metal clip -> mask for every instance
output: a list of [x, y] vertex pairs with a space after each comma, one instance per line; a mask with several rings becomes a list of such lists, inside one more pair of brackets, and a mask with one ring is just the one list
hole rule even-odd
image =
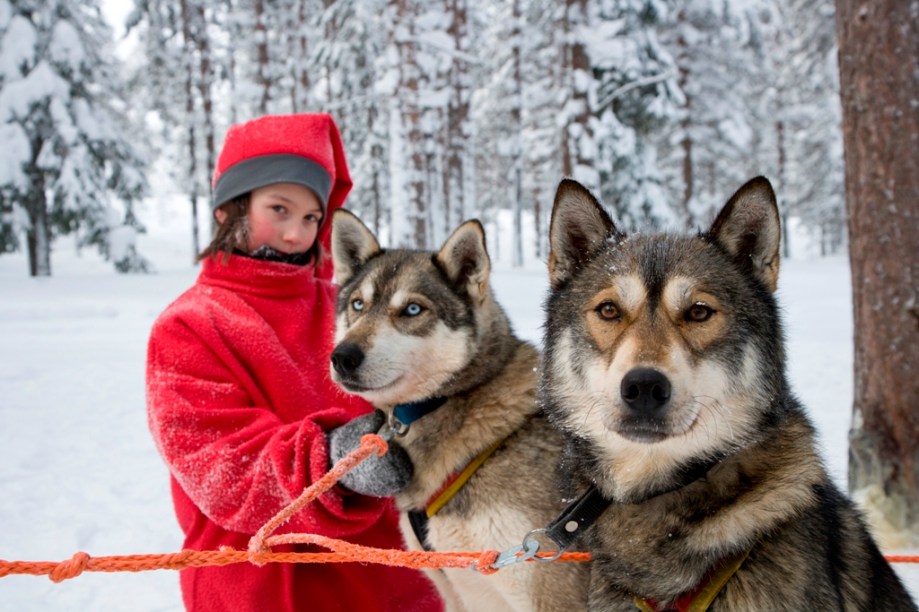
[[394, 437], [394, 432], [392, 428], [388, 423], [384, 423], [379, 429], [376, 434], [389, 444]]
[[539, 544], [535, 539], [525, 539], [524, 543], [501, 552], [494, 562], [489, 566], [494, 569], [499, 569], [534, 558], [539, 548]]
[[537, 553], [541, 547], [539, 542], [535, 537], [540, 534], [550, 541], [555, 545], [556, 549], [554, 553], [540, 556], [533, 555], [533, 560], [547, 562], [554, 561], [562, 555], [565, 549], [560, 542], [557, 541], [551, 536], [546, 528], [538, 528], [529, 532], [524, 538], [524, 545], [528, 545], [529, 542], [535, 543]]
[[396, 418], [395, 414], [393, 413], [388, 415], [387, 424], [394, 435], [398, 437], [402, 437], [408, 433], [410, 425], [404, 424]]

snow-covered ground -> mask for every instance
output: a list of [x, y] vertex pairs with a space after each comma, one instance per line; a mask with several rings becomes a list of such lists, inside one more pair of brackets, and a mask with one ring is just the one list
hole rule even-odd
[[[78, 256], [65, 240], [55, 248], [52, 279], [29, 279], [23, 255], [0, 256], [0, 459], [0, 559], [60, 561], [81, 550], [95, 556], [179, 551], [181, 536], [173, 516], [166, 471], [147, 431], [144, 403], [144, 357], [148, 331], [157, 314], [195, 279], [184, 217], [179, 208], [148, 214], [149, 235], [141, 237], [140, 250], [153, 260], [159, 273], [146, 276], [120, 276], [90, 251]], [[792, 385], [817, 424], [829, 468], [840, 486], [846, 487], [847, 434], [852, 396], [852, 321], [848, 265], [844, 258], [800, 259], [783, 262], [778, 296], [784, 309]], [[177, 573], [169, 571], [84, 575], [58, 585], [44, 577], [12, 576], [0, 579], [0, 609], [23, 611], [152, 611], [181, 609]], [[544, 268], [536, 263], [521, 271], [496, 263], [495, 288], [521, 336], [539, 343], [542, 302], [546, 285]], [[895, 566], [919, 595], [919, 566]]]

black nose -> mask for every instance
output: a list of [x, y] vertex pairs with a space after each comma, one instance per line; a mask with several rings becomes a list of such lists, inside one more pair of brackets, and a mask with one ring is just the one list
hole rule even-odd
[[644, 413], [657, 411], [667, 404], [671, 396], [671, 385], [666, 376], [657, 370], [649, 368], [635, 368], [626, 374], [621, 383], [620, 392], [623, 400], [627, 406], [636, 411]]
[[342, 343], [335, 348], [331, 355], [331, 359], [334, 369], [342, 376], [347, 377], [353, 375], [364, 359], [364, 354], [360, 347], [352, 343]]

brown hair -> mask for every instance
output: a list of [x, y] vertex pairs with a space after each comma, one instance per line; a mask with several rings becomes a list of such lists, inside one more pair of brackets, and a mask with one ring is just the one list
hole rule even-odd
[[[220, 258], [223, 253], [222, 259], [225, 263], [234, 251], [248, 252], [248, 213], [250, 201], [250, 193], [246, 193], [230, 200], [218, 207], [226, 212], [226, 216], [223, 222], [218, 222], [213, 239], [209, 245], [198, 254], [197, 258], [199, 262], [208, 257]], [[323, 250], [317, 233], [316, 240], [306, 253], [308, 262], [316, 267], [320, 266], [323, 260]]]

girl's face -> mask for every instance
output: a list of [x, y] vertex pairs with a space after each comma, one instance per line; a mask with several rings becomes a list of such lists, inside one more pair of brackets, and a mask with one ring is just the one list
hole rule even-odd
[[[291, 183], [277, 183], [251, 191], [248, 215], [248, 252], [253, 252], [262, 247], [267, 246], [278, 252], [290, 255], [304, 253], [312, 247], [316, 239], [322, 216], [322, 210], [319, 200], [312, 190], [302, 185]], [[223, 222], [220, 208], [216, 212], [218, 221]]]

